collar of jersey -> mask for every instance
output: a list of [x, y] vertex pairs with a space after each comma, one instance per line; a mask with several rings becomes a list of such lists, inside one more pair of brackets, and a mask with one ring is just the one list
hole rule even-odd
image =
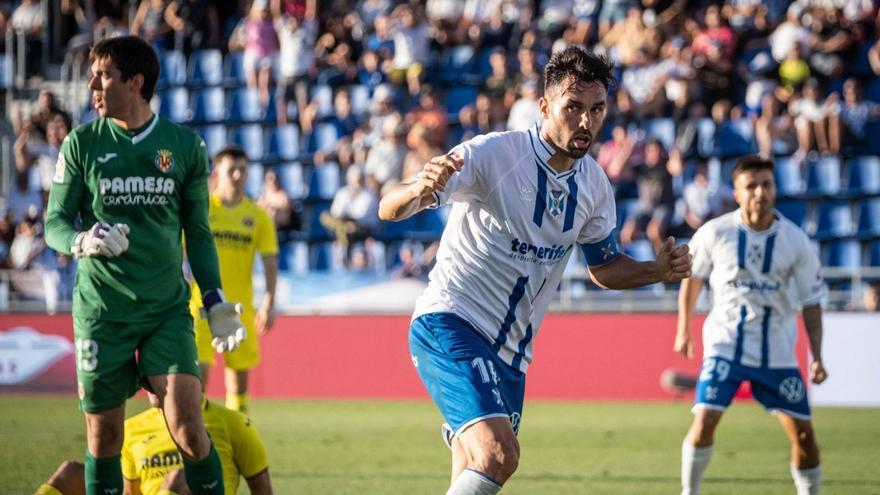
[[159, 119], [158, 114], [153, 114], [152, 121], [140, 132], [132, 136], [130, 132], [122, 128], [111, 118], [107, 119], [111, 128], [116, 133], [122, 137], [129, 139], [133, 145], [135, 145], [144, 140], [153, 131], [157, 124]]
[[784, 218], [782, 214], [775, 208], [773, 213], [777, 216], [767, 229], [762, 231], [757, 231], [748, 226], [744, 221], [742, 215], [742, 208], [738, 208], [736, 211], [736, 221], [739, 227], [751, 234], [758, 235], [764, 235], [772, 233], [778, 230], [782, 218]]
[[561, 173], [549, 166], [549, 160], [554, 154], [553, 148], [542, 136], [540, 130], [540, 123], [536, 122], [528, 131], [531, 146], [536, 157], [538, 166], [542, 167], [549, 175], [559, 179], [565, 178], [575, 173], [581, 166], [580, 160], [575, 161], [570, 169]]

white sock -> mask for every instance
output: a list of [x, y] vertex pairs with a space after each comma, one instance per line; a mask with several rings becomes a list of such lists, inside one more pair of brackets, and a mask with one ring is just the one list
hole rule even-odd
[[795, 484], [798, 495], [819, 495], [821, 478], [822, 474], [821, 465], [809, 469], [799, 470], [793, 464], [791, 467], [791, 474]]
[[681, 479], [682, 487], [681, 495], [699, 495], [700, 491], [700, 485], [703, 474], [711, 459], [713, 448], [712, 446], [704, 447], [695, 447], [685, 440], [682, 445]]
[[502, 486], [486, 475], [477, 471], [470, 469], [464, 469], [451, 485], [445, 495], [495, 495], [501, 490]]

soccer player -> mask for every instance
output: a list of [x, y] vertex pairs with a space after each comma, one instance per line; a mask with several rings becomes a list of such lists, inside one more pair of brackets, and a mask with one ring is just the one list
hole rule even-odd
[[449, 154], [431, 159], [416, 177], [395, 187], [382, 199], [379, 216], [385, 220], [402, 220], [427, 207], [449, 202], [453, 205], [427, 288], [417, 302], [410, 330], [412, 360], [423, 383], [445, 418], [444, 435], [452, 450], [452, 482], [447, 494], [496, 494], [518, 466], [519, 447], [516, 435], [521, 422], [526, 370], [531, 362], [534, 339], [576, 243], [583, 250], [593, 281], [606, 288], [623, 289], [658, 282], [675, 282], [690, 275], [690, 257], [687, 246], [676, 247], [669, 237], [653, 262], [639, 262], [619, 253], [613, 230], [616, 224], [614, 196], [608, 178], [587, 152], [601, 129], [606, 112], [607, 89], [613, 78], [609, 61], [574, 46], [554, 54], [545, 69], [545, 95], [540, 101], [541, 120], [529, 130], [486, 134], [457, 146]]
[[147, 43], [138, 37], [118, 37], [99, 42], [90, 52], [92, 101], [100, 117], [73, 130], [63, 142], [52, 183], [46, 217], [47, 243], [56, 251], [79, 258], [73, 304], [74, 332], [80, 409], [85, 413], [88, 446], [84, 464], [87, 494], [121, 494], [120, 452], [122, 445], [125, 400], [143, 385], [158, 394], [169, 429], [182, 454], [187, 484], [195, 494], [224, 493], [220, 460], [203, 425], [200, 405], [201, 387], [192, 324], [187, 305], [189, 293], [182, 275], [181, 230], [187, 232], [187, 249], [194, 276], [205, 290], [203, 298], [217, 350], [233, 350], [244, 337], [239, 305], [224, 302], [217, 265], [217, 255], [208, 225], [207, 160], [204, 142], [194, 133], [152, 113], [149, 105], [159, 74], [158, 56]]
[[[125, 439], [122, 451], [122, 465], [124, 476], [124, 493], [134, 495], [167, 495], [171, 493], [182, 495], [190, 493], [181, 475], [181, 457], [166, 427], [157, 397], [148, 393], [151, 408], [126, 420], [124, 424]], [[218, 452], [223, 468], [224, 484], [227, 495], [237, 493], [240, 477], [244, 477], [252, 495], [271, 495], [272, 491], [267, 458], [262, 440], [250, 420], [245, 415], [209, 401], [203, 398], [202, 407], [204, 421]], [[73, 461], [65, 461], [48, 480], [36, 491], [35, 495], [79, 495], [84, 493], [83, 465]]]
[[695, 234], [690, 244], [693, 254], [693, 277], [684, 281], [680, 289], [677, 331], [674, 350], [690, 358], [694, 354], [690, 326], [698, 295], [707, 281], [712, 293], [712, 308], [703, 326], [704, 358], [697, 386], [693, 422], [682, 444], [682, 495], [697, 495], [700, 491], [700, 480], [712, 456], [714, 431], [742, 381], [750, 381], [753, 395], [765, 408], [776, 415], [791, 443], [791, 473], [799, 495], [818, 495], [821, 475], [819, 453], [810, 419], [810, 408], [794, 350], [797, 308], [801, 305], [813, 360], [809, 368], [812, 383], [821, 384], [827, 377], [821, 354], [822, 326], [820, 300], [825, 292], [819, 262], [805, 233], [775, 211], [776, 189], [772, 162], [756, 156], [740, 158], [733, 169], [734, 197], [740, 208], [706, 223]]
[[[247, 154], [239, 146], [228, 146], [215, 154], [213, 175], [214, 186], [209, 202], [209, 221], [218, 255], [222, 285], [231, 300], [240, 301], [244, 307], [242, 319], [246, 329], [246, 338], [237, 349], [225, 354], [226, 407], [243, 412], [247, 409], [248, 370], [256, 366], [260, 357], [258, 336], [266, 334], [272, 327], [274, 320], [274, 300], [277, 275], [277, 260], [278, 246], [275, 227], [270, 216], [245, 195], [248, 167]], [[211, 345], [211, 334], [206, 320], [200, 317], [201, 299], [198, 286], [194, 284], [190, 307], [195, 323], [198, 355], [203, 381], [207, 383], [211, 366], [215, 363], [215, 350]], [[255, 314], [252, 305], [253, 298], [252, 275], [256, 253], [261, 255], [264, 270], [265, 291], [260, 305]]]

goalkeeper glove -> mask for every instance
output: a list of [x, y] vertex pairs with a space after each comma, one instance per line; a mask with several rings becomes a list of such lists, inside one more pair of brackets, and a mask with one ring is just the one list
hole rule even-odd
[[240, 319], [243, 309], [242, 305], [238, 303], [231, 303], [223, 301], [223, 295], [221, 289], [215, 289], [204, 292], [203, 301], [202, 316], [207, 318], [210, 331], [213, 337], [211, 345], [218, 352], [228, 352], [236, 350], [246, 336], [246, 331]]
[[109, 257], [117, 257], [127, 250], [129, 246], [127, 236], [130, 230], [126, 224], [118, 223], [112, 225], [106, 222], [96, 222], [89, 231], [80, 232], [74, 239], [71, 250], [75, 258], [99, 256]]

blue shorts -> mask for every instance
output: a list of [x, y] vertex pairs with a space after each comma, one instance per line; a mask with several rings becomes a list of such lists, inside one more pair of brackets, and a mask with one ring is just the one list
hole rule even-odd
[[525, 374], [512, 368], [501, 360], [491, 346], [468, 322], [451, 313], [431, 313], [419, 317], [412, 322], [410, 329], [410, 348], [413, 362], [422, 381], [453, 433], [457, 435], [469, 426], [479, 421], [495, 417], [505, 417], [510, 419], [514, 432], [518, 432], [521, 419], [525, 386]]
[[798, 368], [769, 369], [744, 366], [719, 357], [711, 357], [704, 359], [696, 389], [695, 408], [702, 407], [723, 411], [731, 402], [742, 381], [750, 381], [753, 397], [771, 412], [779, 411], [800, 419], [810, 419], [811, 414], [805, 386]]

